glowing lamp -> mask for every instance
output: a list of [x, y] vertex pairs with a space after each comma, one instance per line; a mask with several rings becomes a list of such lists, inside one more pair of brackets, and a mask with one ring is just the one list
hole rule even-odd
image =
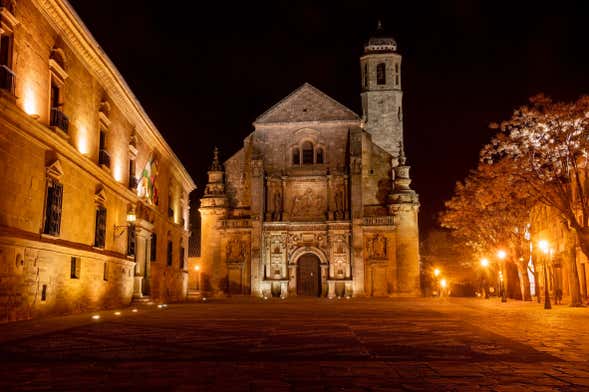
[[441, 279], [440, 281], [440, 285], [442, 288], [446, 288], [447, 284], [447, 283], [446, 279]]
[[131, 210], [128, 211], [127, 214], [126, 218], [128, 223], [132, 223], [136, 221], [136, 216], [135, 211], [131, 209]]
[[489, 266], [489, 260], [486, 258], [482, 258], [480, 261], [481, 266], [486, 268], [487, 267]]
[[200, 272], [200, 265], [195, 265], [194, 268], [194, 270], [198, 272], [199, 270]]
[[440, 275], [441, 271], [437, 268], [435, 268], [434, 271], [434, 276], [436, 276], [436, 277]]
[[549, 242], [545, 240], [541, 240], [538, 242], [538, 246], [543, 253], [548, 254], [549, 250]]
[[502, 260], [506, 258], [507, 254], [504, 250], [499, 250], [497, 253], [497, 257]]
[[91, 318], [95, 320], [99, 320], [100, 319], [100, 315], [96, 314], [91, 317]]

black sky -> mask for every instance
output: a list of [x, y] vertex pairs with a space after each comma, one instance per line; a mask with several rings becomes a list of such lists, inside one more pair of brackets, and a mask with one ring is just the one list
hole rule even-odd
[[589, 2], [519, 2], [452, 0], [441, 2], [409, 1], [367, 1], [181, 2], [137, 0], [70, 0], [72, 5], [126, 80], [154, 122], [200, 187], [191, 197], [196, 200], [202, 193], [214, 145], [219, 146], [224, 160], [239, 149], [243, 140], [253, 129], [251, 124], [257, 116], [303, 83], [308, 82], [360, 114], [360, 95], [359, 59], [363, 43], [374, 30], [377, 20], [382, 19], [385, 29], [396, 38], [403, 61], [403, 73], [405, 142], [415, 188], [420, 194], [422, 204], [421, 223], [424, 230], [431, 227], [445, 199], [450, 198], [455, 182], [463, 178], [476, 164], [479, 149], [491, 137], [488, 123], [508, 118], [515, 107], [526, 103], [528, 97], [542, 91], [558, 99], [570, 100], [589, 92], [589, 57], [587, 21], [589, 16]]

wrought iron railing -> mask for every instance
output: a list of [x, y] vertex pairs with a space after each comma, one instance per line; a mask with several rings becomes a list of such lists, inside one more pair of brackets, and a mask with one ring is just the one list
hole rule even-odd
[[98, 160], [99, 165], [103, 165], [109, 168], [110, 168], [110, 156], [107, 150], [103, 149], [100, 149], [99, 152], [99, 162]]
[[57, 127], [63, 131], [63, 132], [68, 133], [69, 127], [69, 120], [67, 116], [62, 112], [60, 108], [55, 107], [51, 109], [50, 122], [50, 126], [54, 126]]
[[11, 94], [14, 95], [15, 78], [15, 74], [11, 69], [4, 65], [0, 65], [0, 89], [7, 91]]

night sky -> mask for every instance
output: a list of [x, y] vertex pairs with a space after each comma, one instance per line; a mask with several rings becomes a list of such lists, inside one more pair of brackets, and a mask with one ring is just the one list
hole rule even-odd
[[364, 41], [374, 32], [378, 18], [382, 20], [385, 30], [394, 36], [403, 57], [403, 72], [405, 144], [414, 182], [422, 203], [421, 222], [424, 232], [432, 227], [437, 213], [451, 195], [455, 182], [463, 178], [476, 164], [479, 150], [492, 136], [487, 124], [508, 118], [515, 107], [526, 103], [528, 97], [542, 91], [558, 99], [571, 100], [589, 92], [589, 59], [587, 22], [589, 15], [589, 2], [518, 2], [453, 0], [441, 2], [391, 1], [378, 2], [358, 1], [320, 2], [316, 1], [232, 2], [170, 2], [139, 0], [69, 0], [76, 11], [126, 80], [146, 111], [199, 186], [192, 196], [195, 201], [202, 195], [214, 145], [218, 145], [224, 160], [241, 148], [243, 140], [253, 129], [251, 124], [257, 116], [302, 84], [308, 82], [360, 114], [360, 75], [359, 59]]

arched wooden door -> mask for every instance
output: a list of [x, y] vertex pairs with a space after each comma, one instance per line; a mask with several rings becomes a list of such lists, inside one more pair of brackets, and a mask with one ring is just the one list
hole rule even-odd
[[304, 254], [298, 259], [297, 278], [297, 296], [311, 296], [318, 297], [320, 294], [320, 261], [318, 257], [312, 254]]

